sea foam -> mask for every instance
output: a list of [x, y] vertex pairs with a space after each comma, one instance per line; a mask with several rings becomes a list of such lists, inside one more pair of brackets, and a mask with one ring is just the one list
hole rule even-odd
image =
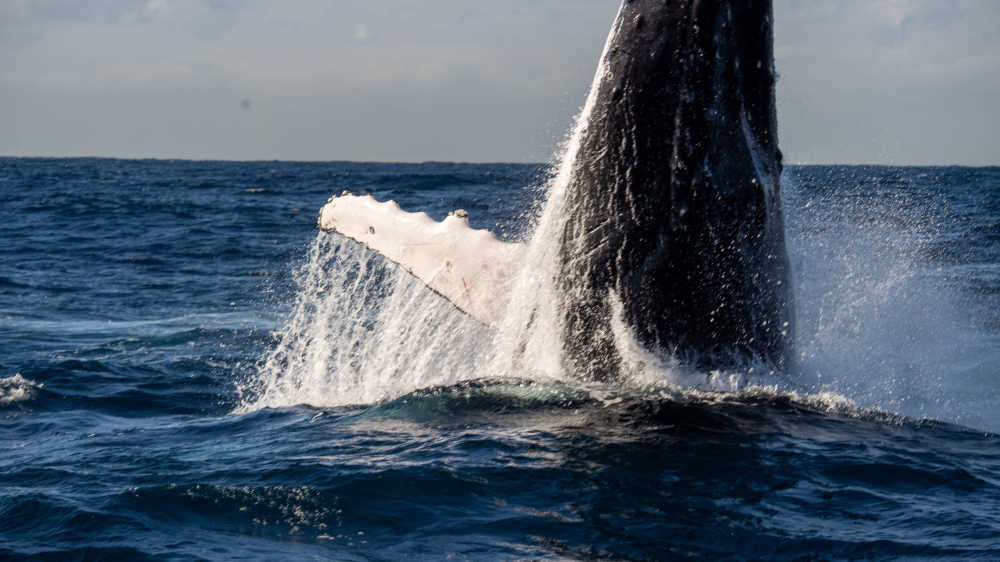
[[4, 378], [0, 378], [0, 405], [7, 405], [30, 400], [36, 396], [37, 392], [43, 385], [26, 378], [18, 373], [13, 376]]

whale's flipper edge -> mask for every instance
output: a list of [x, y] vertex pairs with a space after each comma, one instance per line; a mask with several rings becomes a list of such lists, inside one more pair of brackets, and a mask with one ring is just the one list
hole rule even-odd
[[458, 308], [484, 324], [494, 326], [500, 321], [507, 305], [513, 281], [522, 266], [525, 245], [500, 241], [492, 232], [470, 228], [465, 211], [455, 211], [442, 221], [435, 221], [428, 214], [406, 212], [394, 201], [379, 202], [370, 195], [345, 194], [331, 198], [321, 210], [318, 225], [323, 230], [338, 233], [359, 242], [405, 269]]

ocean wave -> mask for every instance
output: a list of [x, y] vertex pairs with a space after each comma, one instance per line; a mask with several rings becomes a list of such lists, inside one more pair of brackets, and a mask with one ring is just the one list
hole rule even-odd
[[324, 533], [330, 528], [339, 526], [339, 501], [336, 495], [305, 486], [229, 486], [195, 483], [135, 488], [125, 492], [117, 501], [124, 507], [155, 519], [169, 521], [211, 519], [225, 522], [228, 526], [241, 530], [252, 528], [256, 534], [275, 535], [315, 535]]
[[749, 385], [737, 390], [712, 390], [663, 382], [638, 386], [557, 380], [537, 380], [507, 377], [483, 377], [453, 384], [423, 388], [369, 405], [360, 419], [381, 418], [402, 418], [417, 422], [446, 425], [467, 423], [470, 418], [519, 425], [519, 416], [531, 424], [538, 421], [535, 415], [540, 413], [557, 417], [568, 414], [567, 423], [576, 424], [575, 415], [597, 416], [620, 428], [632, 425], [688, 423], [695, 427], [708, 418], [720, 430], [741, 432], [779, 427], [782, 432], [799, 433], [798, 423], [807, 428], [812, 422], [827, 420], [854, 420], [865, 423], [896, 425], [941, 424], [931, 419], [914, 419], [878, 408], [862, 406], [842, 394], [827, 390], [812, 392], [782, 388], [778, 385]]
[[26, 378], [18, 373], [11, 377], [4, 378], [0, 378], [0, 405], [9, 405], [15, 403], [27, 401], [32, 399], [36, 396], [37, 392], [43, 385]]

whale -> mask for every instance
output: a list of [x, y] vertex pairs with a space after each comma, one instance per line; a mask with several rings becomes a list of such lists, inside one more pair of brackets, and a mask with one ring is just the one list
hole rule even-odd
[[[557, 248], [554, 279], [565, 370], [587, 380], [610, 381], [622, 376], [622, 355], [615, 326], [625, 325], [633, 339], [650, 352], [666, 354], [703, 369], [790, 368], [794, 335], [793, 299], [780, 196], [781, 152], [778, 148], [771, 2], [762, 0], [625, 0], [619, 9], [605, 45], [573, 150], [564, 157], [569, 173], [561, 197], [562, 219], [551, 233]], [[330, 199], [320, 212], [319, 227], [355, 239], [406, 269], [456, 306], [489, 326], [502, 320], [514, 279], [525, 266], [525, 244], [502, 242], [488, 231], [471, 229], [462, 210], [438, 222], [423, 213], [408, 213], [391, 201], [379, 202], [369, 195], [342, 194]]]
[[608, 324], [616, 303], [624, 320], [644, 346], [664, 349], [708, 369], [758, 362], [785, 369], [793, 333], [792, 307], [780, 196], [781, 154], [778, 150], [771, 4], [765, 1], [630, 0], [624, 3], [614, 24], [587, 132], [583, 135], [567, 197], [560, 277], [568, 355], [578, 373], [613, 373], [619, 360]]

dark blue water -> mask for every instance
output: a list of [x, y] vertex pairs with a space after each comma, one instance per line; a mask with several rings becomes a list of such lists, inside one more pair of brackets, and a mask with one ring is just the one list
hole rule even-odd
[[254, 408], [255, 383], [300, 290], [293, 275], [318, 239], [316, 213], [332, 193], [366, 191], [439, 218], [454, 208], [466, 208], [475, 226], [522, 238], [546, 171], [539, 166], [505, 165], [143, 161], [0, 158], [0, 559], [437, 559], [673, 559], [677, 558], [798, 559], [1000, 559], [1000, 396], [1000, 168], [791, 167], [785, 177], [786, 212], [797, 297], [799, 371], [770, 375], [738, 393], [676, 388], [597, 388], [523, 378], [478, 377], [443, 387], [403, 389], [381, 403]]

